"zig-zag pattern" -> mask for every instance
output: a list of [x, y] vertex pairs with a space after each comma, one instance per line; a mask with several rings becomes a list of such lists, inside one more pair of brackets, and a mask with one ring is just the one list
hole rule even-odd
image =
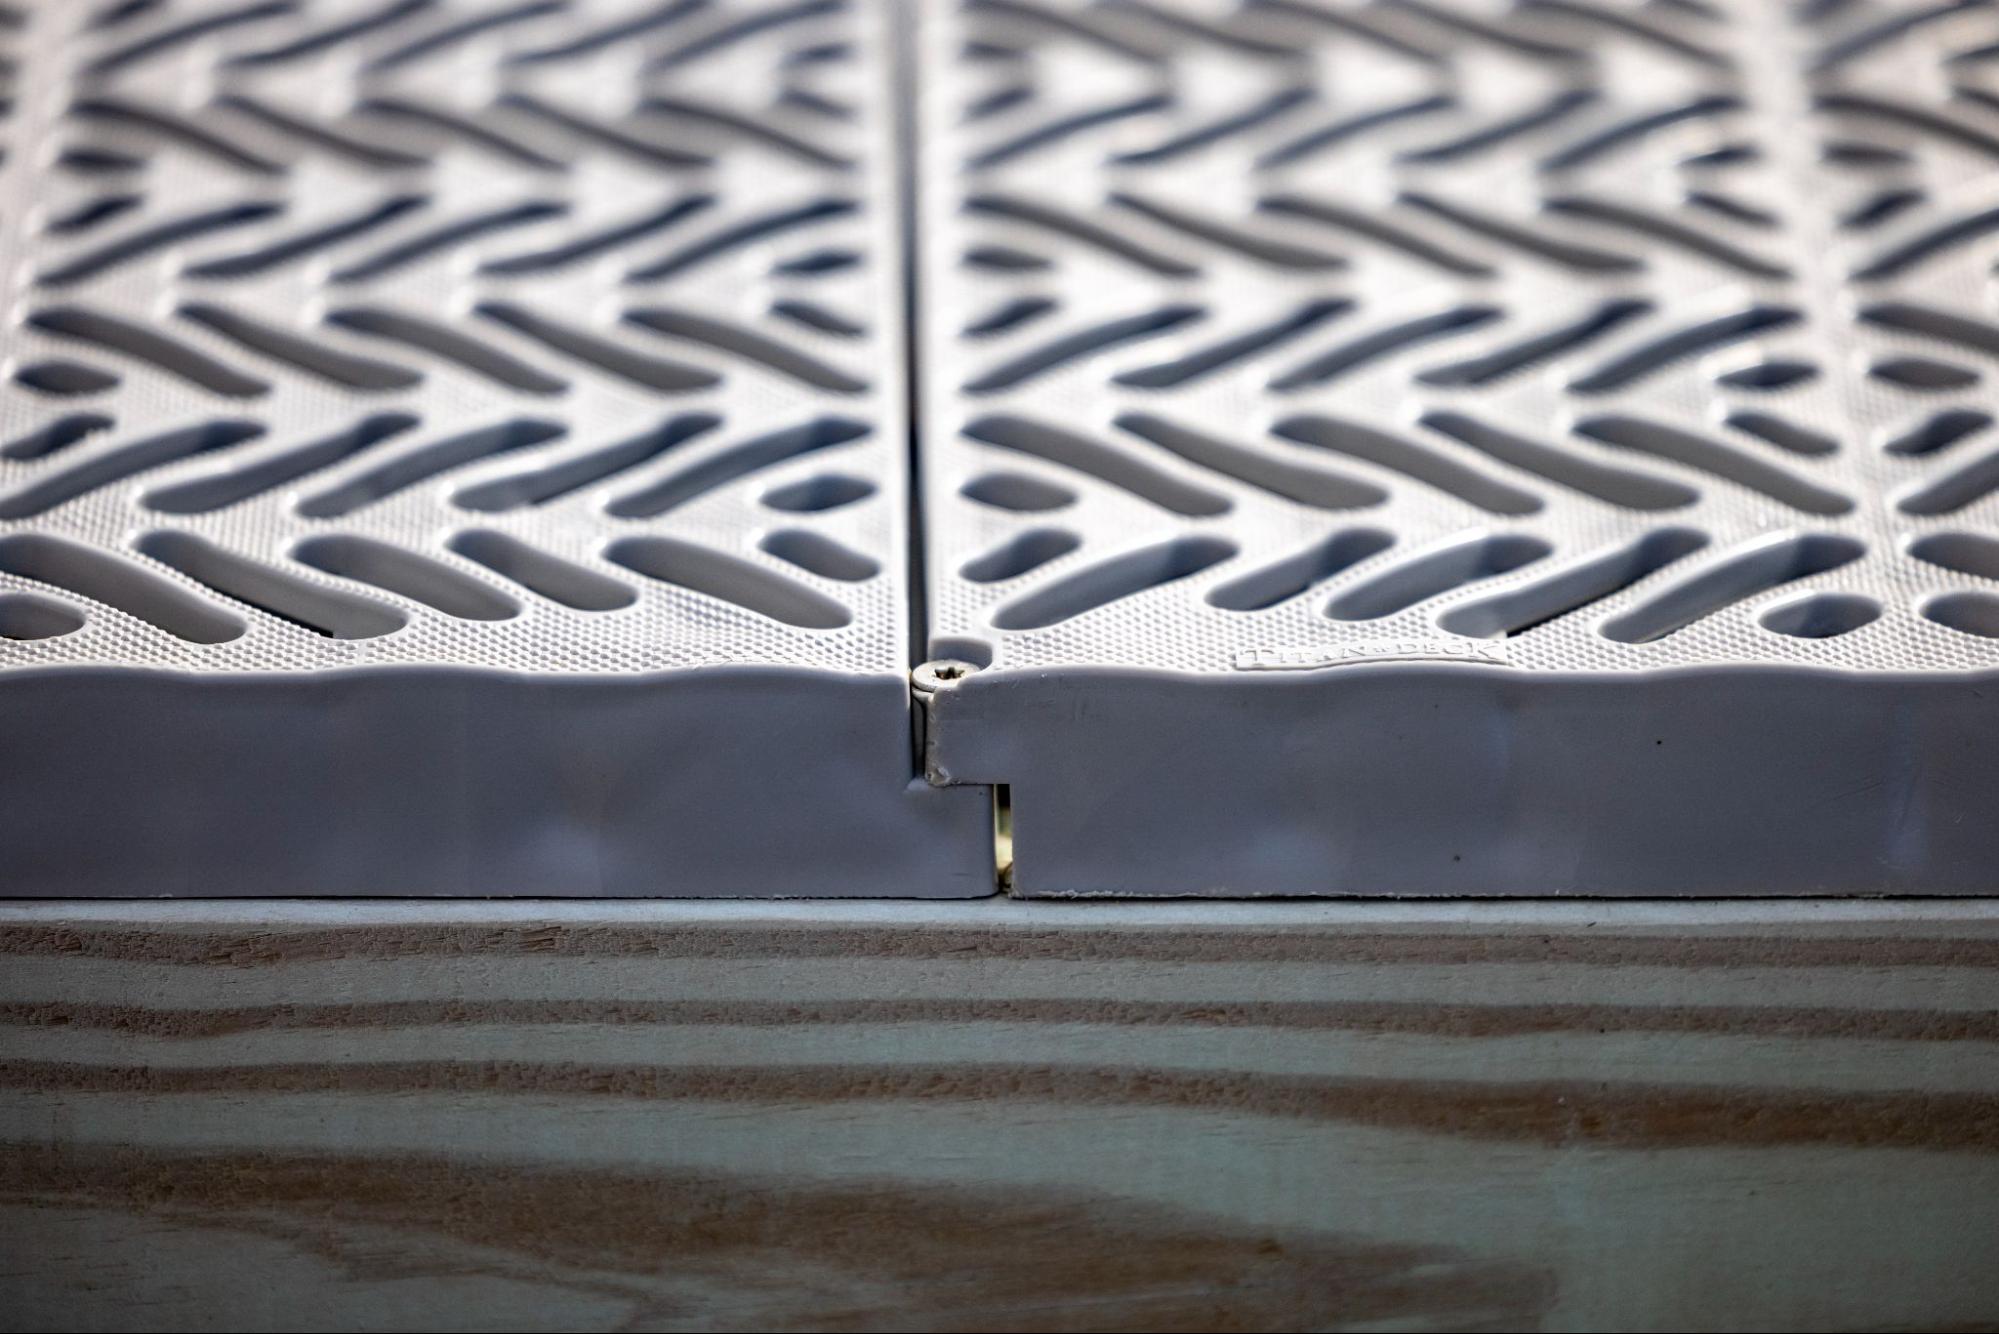
[[1716, 661], [1942, 670], [1999, 661], [1999, 611], [1984, 550], [1999, 514], [1999, 464], [1979, 445], [1999, 331], [1988, 291], [1999, 199], [1981, 197], [1999, 149], [1999, 99], [1977, 86], [1999, 33], [1990, 5], [1775, 5], [1445, 0], [963, 0], [933, 32], [926, 63], [952, 68], [931, 99], [926, 428], [935, 649], [999, 666], [1120, 665], [1225, 671], [1239, 653], [1315, 651], [1360, 640], [1495, 638], [1520, 666], [1620, 672]]
[[899, 369], [894, 354], [883, 75], [879, 12], [830, 0], [211, 0], [111, 3], [35, 5], [18, 33], [21, 110], [6, 167], [4, 239], [20, 326], [9, 334], [11, 381], [0, 389], [0, 599], [0, 660], [256, 669], [418, 662], [543, 671], [633, 671], [736, 661], [898, 672], [905, 662]]
[[[1999, 515], [1989, 395], [1999, 324], [1986, 290], [1999, 238], [1997, 17], [1989, 3], [1626, 4], [1597, 0], [972, 0], [922, 12], [923, 359], [934, 648], [1006, 664], [1118, 663], [1219, 669], [1237, 654], [1411, 635], [1499, 638], [1522, 666], [1620, 671], [1714, 661], [1915, 669], [1985, 665], [1999, 649], [1999, 568], [1982, 555]], [[826, 0], [131, 0], [0, 12], [17, 59], [3, 181], [13, 327], [0, 413], [0, 660], [286, 669], [380, 661], [628, 672], [719, 661], [897, 670], [905, 641], [901, 397], [885, 6]]]

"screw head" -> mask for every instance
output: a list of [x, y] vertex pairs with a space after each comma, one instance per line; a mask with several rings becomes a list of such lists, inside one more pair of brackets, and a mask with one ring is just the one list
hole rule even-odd
[[932, 692], [942, 689], [949, 689], [976, 672], [978, 668], [976, 664], [956, 659], [942, 659], [923, 663], [914, 669], [911, 676], [913, 689]]

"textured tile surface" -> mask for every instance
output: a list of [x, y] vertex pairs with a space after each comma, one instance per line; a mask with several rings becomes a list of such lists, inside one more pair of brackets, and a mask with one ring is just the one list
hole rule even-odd
[[[6, 284], [17, 315], [0, 423], [0, 583], [94, 600], [75, 634], [0, 646], [3, 663], [83, 662], [257, 672], [369, 664], [442, 664], [540, 672], [629, 673], [700, 664], [775, 664], [899, 674], [905, 667], [901, 382], [882, 61], [874, 12], [835, 4], [358, 3], [44, 4], [16, 37], [20, 84], [7, 165]], [[83, 541], [104, 558], [73, 555], [49, 539]]]
[[0, 414], [0, 827], [11, 893], [982, 894], [993, 887], [987, 797], [916, 781], [906, 683], [910, 646], [901, 271], [883, 6], [820, 0], [170, 0], [47, 2], [8, 11], [14, 86], [0, 196], [0, 267], [10, 303]]
[[1257, 0], [1247, 3], [973, 2], [933, 28], [927, 117], [932, 234], [927, 337], [935, 636], [1002, 667], [1128, 666], [1217, 673], [1386, 641], [1481, 639], [1480, 652], [1530, 669], [1624, 672], [1712, 664], [1810, 664], [1874, 670], [1956, 670], [1999, 662], [1993, 487], [1999, 476], [1990, 436], [1992, 163], [1999, 133], [1983, 48], [1999, 35], [1988, 7], [1730, 4]]
[[[170, 861], [170, 892], [975, 893], [991, 881], [982, 784], [1011, 789], [1024, 893], [1939, 892], [1985, 888], [1999, 845], [1982, 812], [1999, 785], [1981, 693], [1999, 659], [1999, 300], [1999, 12], [1987, 3], [1527, 0], [53, 0], [4, 11], [12, 73], [0, 197], [0, 276], [9, 292], [0, 413], [0, 840], [17, 851], [19, 892], [117, 892]], [[921, 659], [968, 659], [970, 676], [908, 686]], [[136, 838], [71, 852], [101, 826]]]
[[1015, 813], [1016, 889], [1031, 894], [1976, 892], [1991, 882], [1981, 684], [1999, 661], [1999, 459], [1991, 429], [1995, 113], [1990, 6], [1447, 0], [969, 0], [928, 31], [925, 156], [924, 428], [933, 650], [984, 669], [936, 697], [928, 763], [942, 778], [1009, 784]]

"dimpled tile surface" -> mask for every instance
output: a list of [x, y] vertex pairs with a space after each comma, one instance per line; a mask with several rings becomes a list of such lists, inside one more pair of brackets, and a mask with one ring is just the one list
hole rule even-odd
[[[980, 794], [911, 790], [905, 386], [885, 8], [818, 0], [53, 0], [6, 9], [10, 73], [0, 246], [9, 311], [0, 412], [0, 691], [8, 691], [8, 837], [20, 851], [8, 892], [989, 893], [990, 845]], [[71, 814], [136, 837], [128, 857], [65, 855]], [[196, 798], [167, 816], [159, 770]]]
[[1999, 662], [1999, 294], [1999, 6], [1977, 0], [473, 0], [47, 0], [0, 9], [10, 83], [0, 127], [0, 267], [9, 295], [0, 403], [0, 813], [13, 893], [972, 894], [993, 887], [988, 786], [1010, 799], [1021, 894], [1982, 892], [1999, 857], [1988, 689]]
[[[876, 12], [830, 3], [224, 3], [38, 4], [16, 26], [17, 89], [7, 164], [6, 281], [15, 316], [0, 423], [0, 583], [93, 602], [76, 633], [0, 646], [7, 665], [107, 661], [208, 671], [284, 671], [370, 664], [454, 665], [534, 672], [625, 673], [732, 662], [899, 674], [906, 667], [898, 304]], [[83, 542], [106, 557], [79, 574], [49, 539]]]
[[1992, 297], [1999, 15], [1985, 5], [1281, 0], [971, 0], [930, 32], [929, 61], [954, 69], [925, 103], [931, 214], [926, 338], [934, 637], [997, 667], [1129, 666], [1215, 673], [1386, 641], [1479, 639], [1479, 652], [1535, 671], [1640, 672], [1680, 666], [1790, 664], [1882, 671], [1986, 669], [1999, 660], [1996, 440], [1987, 414], [1999, 337]]
[[1992, 783], [1977, 694], [1999, 660], [1999, 437], [1992, 429], [1999, 207], [1999, 11], [1984, 3], [1764, 3], [1729, 0], [964, 0], [927, 30], [923, 106], [923, 386], [931, 651], [979, 668], [932, 707], [932, 774], [1011, 785], [1021, 893], [1820, 892], [1987, 888], [1997, 848], [1962, 835]]

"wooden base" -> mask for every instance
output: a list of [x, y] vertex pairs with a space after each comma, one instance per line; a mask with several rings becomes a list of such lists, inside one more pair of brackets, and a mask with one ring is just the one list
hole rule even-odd
[[0, 905], [0, 1328], [1290, 1329], [1295, 1328], [1982, 1328], [1999, 1326], [1999, 903], [980, 904], [82, 903]]

